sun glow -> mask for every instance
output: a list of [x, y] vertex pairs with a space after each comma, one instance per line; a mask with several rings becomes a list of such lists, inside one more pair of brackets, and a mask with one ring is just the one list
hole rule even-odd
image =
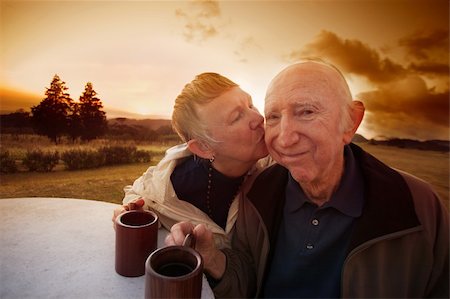
[[141, 115], [150, 115], [152, 112], [152, 108], [146, 105], [141, 105], [143, 106], [138, 106], [133, 109], [134, 112]]

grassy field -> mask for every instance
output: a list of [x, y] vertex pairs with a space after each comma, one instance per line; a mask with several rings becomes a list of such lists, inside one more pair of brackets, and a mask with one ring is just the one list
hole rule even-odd
[[[64, 171], [61, 167], [50, 173], [37, 173], [23, 172], [0, 176], [0, 198], [23, 197], [61, 197], [90, 199], [116, 203], [120, 203], [123, 197], [123, 187], [132, 183], [138, 177], [151, 165], [157, 163], [168, 146], [160, 145], [137, 146], [160, 154], [155, 156], [150, 164], [133, 164], [79, 171]], [[448, 153], [415, 150], [384, 146], [364, 144], [359, 144], [365, 149], [390, 166], [406, 171], [429, 182], [448, 207], [449, 195], [449, 157]]]
[[56, 197], [79, 198], [103, 201], [115, 203], [121, 203], [123, 196], [123, 186], [130, 184], [148, 168], [149, 164], [131, 164], [125, 165], [78, 171], [55, 171], [48, 173], [32, 173], [24, 172], [7, 175], [1, 175], [0, 198], [22, 197]]
[[13, 157], [18, 160], [22, 159], [28, 150], [39, 148], [44, 151], [57, 151], [61, 153], [71, 149], [93, 149], [108, 145], [119, 145], [123, 146], [134, 145], [140, 150], [145, 150], [151, 153], [152, 161], [146, 164], [141, 163], [104, 167], [93, 169], [74, 171], [67, 171], [62, 163], [58, 164], [53, 171], [48, 173], [28, 172], [19, 163], [18, 167], [20, 172], [13, 174], [0, 174], [0, 198], [25, 197], [54, 197], [79, 198], [117, 203], [120, 203], [123, 197], [123, 187], [133, 183], [148, 167], [157, 163], [164, 155], [166, 149], [172, 145], [168, 144], [136, 144], [132, 142], [118, 142], [107, 140], [98, 140], [85, 144], [75, 144], [66, 143], [55, 145], [49, 142], [47, 138], [33, 135], [21, 136], [2, 135], [1, 150], [8, 150]]
[[56, 145], [47, 138], [42, 136], [34, 135], [20, 135], [2, 134], [1, 136], [0, 148], [3, 150], [7, 150], [13, 158], [19, 160], [23, 159], [28, 151], [39, 149], [46, 152], [52, 152], [57, 151], [62, 154], [65, 151], [74, 149], [87, 150], [97, 149], [104, 146], [135, 146], [140, 150], [145, 150], [151, 152], [155, 157], [155, 159], [161, 158], [164, 152], [171, 144], [149, 143], [137, 143], [133, 141], [127, 141], [103, 139], [94, 140], [87, 143], [76, 143], [74, 144], [64, 139], [61, 144]]

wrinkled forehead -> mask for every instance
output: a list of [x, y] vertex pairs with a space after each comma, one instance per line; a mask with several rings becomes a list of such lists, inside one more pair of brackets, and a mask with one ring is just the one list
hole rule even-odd
[[313, 63], [306, 63], [292, 66], [284, 70], [273, 79], [268, 88], [266, 94], [265, 105], [273, 105], [273, 102], [297, 100], [295, 101], [304, 101], [313, 100], [315, 101], [335, 99], [344, 99], [351, 98], [346, 82], [338, 72], [330, 67], [324, 65]]

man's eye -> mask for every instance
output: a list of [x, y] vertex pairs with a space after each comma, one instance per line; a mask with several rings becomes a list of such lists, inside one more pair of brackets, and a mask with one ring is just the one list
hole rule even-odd
[[297, 111], [296, 110], [296, 114], [298, 117], [307, 118], [312, 117], [315, 113], [316, 112], [312, 109], [302, 109]]
[[273, 114], [266, 115], [266, 121], [274, 121], [278, 119], [279, 117], [278, 115], [274, 114]]

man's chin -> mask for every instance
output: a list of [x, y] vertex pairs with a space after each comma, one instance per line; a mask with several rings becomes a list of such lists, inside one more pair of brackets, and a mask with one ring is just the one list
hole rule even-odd
[[310, 172], [309, 172], [305, 169], [303, 167], [299, 167], [299, 164], [293, 165], [292, 164], [284, 165], [280, 163], [282, 165], [289, 170], [290, 173], [293, 178], [299, 183], [307, 183], [311, 181], [312, 180], [311, 176], [312, 176]]

